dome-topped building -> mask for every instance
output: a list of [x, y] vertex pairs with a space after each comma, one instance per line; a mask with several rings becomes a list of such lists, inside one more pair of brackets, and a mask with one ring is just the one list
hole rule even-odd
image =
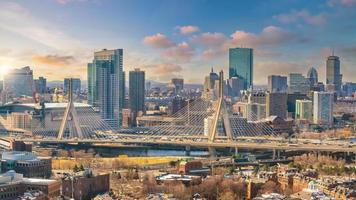
[[317, 84], [318, 82], [318, 74], [317, 70], [313, 67], [311, 68], [310, 68], [307, 74], [307, 76], [309, 80], [311, 86], [313, 86]]

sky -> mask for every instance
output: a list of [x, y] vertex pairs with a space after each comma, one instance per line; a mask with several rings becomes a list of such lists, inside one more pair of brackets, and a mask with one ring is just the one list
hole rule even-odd
[[205, 75], [209, 73], [212, 67], [217, 71], [224, 70], [227, 77], [228, 67], [228, 49], [234, 47], [249, 47], [254, 49], [254, 84], [267, 84], [267, 76], [273, 74], [287, 75], [292, 72], [306, 73], [311, 66], [318, 70], [320, 81], [325, 81], [325, 67], [326, 57], [331, 55], [333, 48], [336, 55], [340, 56], [343, 80], [356, 82], [356, 0], [270, 0], [242, 1], [228, 0], [222, 1], [214, 0], [18, 0], [0, 0], [0, 75], [11, 69], [29, 66], [34, 70], [35, 77], [44, 76], [50, 81], [61, 80], [66, 77], [79, 77], [83, 80], [87, 79], [87, 63], [92, 61], [94, 51], [104, 49], [124, 48], [124, 70], [129, 71], [138, 68], [146, 71], [146, 79], [167, 82], [174, 77], [183, 77], [187, 83], [202, 83]]

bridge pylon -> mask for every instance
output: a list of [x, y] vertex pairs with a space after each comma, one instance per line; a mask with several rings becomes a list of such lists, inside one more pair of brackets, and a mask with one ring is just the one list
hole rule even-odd
[[209, 142], [214, 142], [218, 134], [218, 129], [219, 121], [223, 122], [222, 123], [222, 126], [224, 133], [225, 136], [227, 136], [228, 140], [232, 140], [232, 131], [229, 116], [224, 99], [224, 90], [223, 79], [224, 81], [223, 71], [220, 71], [219, 76], [219, 93], [217, 103], [218, 103], [216, 112], [214, 113], [214, 117], [212, 129], [210, 130], [208, 138]]
[[[71, 119], [73, 122], [77, 137], [80, 139], [84, 138], [82, 131], [79, 124], [77, 112], [74, 106], [73, 99], [73, 79], [71, 78], [69, 82], [68, 95], [68, 102], [60, 127], [58, 134], [57, 139], [62, 139], [64, 135], [68, 121], [69, 120]], [[75, 136], [71, 131], [69, 137], [75, 137]], [[68, 117], [70, 116], [71, 118]]]

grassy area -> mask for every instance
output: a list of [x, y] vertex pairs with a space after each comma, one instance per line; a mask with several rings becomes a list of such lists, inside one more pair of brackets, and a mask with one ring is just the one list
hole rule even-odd
[[52, 169], [72, 169], [75, 165], [80, 166], [78, 165], [83, 165], [84, 167], [99, 168], [107, 168], [116, 169], [126, 167], [143, 167], [153, 165], [168, 165], [172, 161], [176, 161], [182, 158], [180, 157], [136, 157], [121, 156], [114, 158], [57, 158], [52, 160]]

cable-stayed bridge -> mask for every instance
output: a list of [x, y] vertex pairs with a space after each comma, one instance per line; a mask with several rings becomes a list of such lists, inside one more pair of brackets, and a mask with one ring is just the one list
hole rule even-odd
[[227, 147], [272, 150], [270, 149], [312, 151], [345, 152], [356, 153], [356, 147], [348, 144], [350, 142], [333, 142], [313, 144], [311, 140], [299, 140], [293, 144], [290, 144], [281, 137], [265, 121], [247, 121], [247, 119], [232, 114], [222, 94], [222, 88], [214, 101], [201, 98], [191, 101], [183, 108], [169, 117], [169, 120], [158, 120], [153, 122], [150, 126], [131, 129], [123, 129], [119, 130], [112, 128], [106, 120], [101, 118], [99, 113], [91, 107], [82, 107], [76, 108], [74, 105], [71, 92], [70, 92], [67, 106], [64, 112], [51, 117], [42, 119], [31, 125], [32, 138], [17, 138], [17, 140], [21, 140], [29, 142], [52, 143], [85, 143], [108, 144], [163, 144], [189, 146], [216, 148], [223, 148]]

